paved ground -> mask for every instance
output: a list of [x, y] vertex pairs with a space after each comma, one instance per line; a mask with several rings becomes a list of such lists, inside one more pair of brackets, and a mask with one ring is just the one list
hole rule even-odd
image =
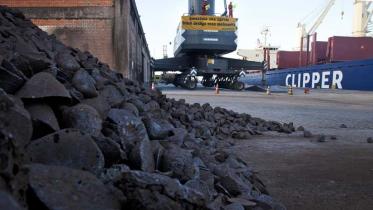
[[[373, 144], [368, 144], [366, 139], [373, 135], [373, 92], [321, 90], [314, 91], [309, 95], [304, 95], [301, 90], [296, 90], [294, 96], [289, 96], [284, 93], [277, 93], [269, 96], [259, 92], [245, 92], [223, 91], [217, 96], [212, 89], [202, 89], [195, 91], [187, 91], [164, 86], [163, 91], [168, 97], [177, 98], [184, 98], [191, 103], [209, 103], [214, 106], [221, 106], [235, 111], [248, 113], [256, 117], [284, 122], [294, 122], [296, 126], [302, 125], [315, 134], [336, 135], [338, 139], [333, 141], [329, 137], [325, 143], [319, 143], [314, 139], [305, 139], [300, 132], [289, 135], [280, 135], [276, 133], [268, 133], [263, 136], [254, 139], [243, 141], [238, 141], [233, 149], [245, 160], [251, 164], [266, 184], [272, 195], [282, 201], [291, 210], [313, 210], [317, 209], [328, 210], [373, 210]], [[345, 124], [348, 128], [340, 128], [340, 124]]]

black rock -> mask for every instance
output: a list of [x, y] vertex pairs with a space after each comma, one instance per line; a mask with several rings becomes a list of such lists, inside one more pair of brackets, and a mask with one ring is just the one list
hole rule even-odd
[[342, 125], [341, 123], [340, 128], [348, 128], [347, 125], [343, 124]]
[[109, 138], [101, 137], [92, 137], [97, 145], [100, 149], [103, 154], [105, 161], [105, 167], [107, 168], [115, 164], [123, 163], [127, 158], [127, 157], [126, 153], [122, 150], [120, 145], [114, 141]]
[[155, 101], [153, 100], [145, 104], [144, 108], [147, 112], [156, 111], [154, 110], [159, 110], [160, 108], [159, 104]]
[[258, 204], [257, 203], [244, 198], [243, 199], [244, 195], [243, 195], [242, 197], [230, 198], [228, 198], [228, 200], [230, 203], [234, 203], [242, 205], [245, 209], [249, 209], [254, 207]]
[[305, 128], [303, 126], [299, 126], [297, 129], [297, 131], [305, 131]]
[[22, 107], [16, 103], [16, 101], [0, 89], [0, 131], [2, 130], [6, 131], [9, 135], [7, 138], [11, 139], [13, 145], [20, 148], [28, 144], [31, 138], [32, 134], [32, 123], [31, 118], [28, 112]]
[[305, 138], [311, 138], [313, 136], [311, 132], [310, 131], [306, 131], [306, 129], [303, 133]]
[[90, 136], [82, 134], [79, 130], [74, 130], [69, 129], [65, 130], [62, 130], [56, 133], [49, 135], [37, 140], [35, 140], [28, 145], [26, 149], [26, 160], [27, 160], [33, 163], [37, 163], [51, 165], [63, 166], [82, 170], [86, 170], [96, 174], [98, 174], [104, 166], [104, 158], [102, 153], [96, 144]]
[[260, 206], [265, 209], [285, 210], [286, 210], [286, 207], [285, 207], [280, 203], [276, 201], [271, 197], [269, 195], [261, 194], [255, 198], [255, 201], [257, 201], [259, 206]]
[[[0, 65], [0, 83], [0, 88], [5, 90], [7, 93], [11, 93], [12, 94], [19, 90], [23, 85], [26, 81], [26, 79], [24, 75], [20, 72], [14, 68], [8, 69]], [[0, 64], [2, 63], [1, 59], [0, 61]]]
[[131, 112], [127, 110], [119, 109], [111, 109], [108, 114], [107, 118], [108, 124], [109, 122], [112, 128], [120, 138], [121, 144], [129, 148], [134, 145], [137, 141], [139, 141], [143, 139], [149, 139], [146, 129], [143, 123], [139, 117], [137, 117]]
[[153, 172], [155, 169], [155, 163], [152, 148], [149, 139], [145, 138], [142, 139], [136, 142], [132, 150], [131, 150], [129, 159], [133, 167], [136, 169], [148, 172]]
[[317, 141], [321, 143], [326, 142], [326, 137], [323, 135], [322, 135], [318, 137]]
[[109, 104], [111, 107], [115, 107], [120, 106], [120, 105], [123, 101], [125, 98], [124, 99], [124, 94], [116, 87], [113, 85], [106, 85], [103, 90], [100, 91], [100, 95], [105, 98], [105, 99]]
[[21, 210], [23, 209], [13, 197], [9, 194], [3, 191], [0, 191], [0, 209], [3, 210]]
[[71, 97], [69, 93], [63, 85], [58, 81], [57, 81], [53, 75], [49, 73], [43, 72], [36, 74], [29, 80], [26, 83], [16, 94], [19, 97], [23, 99], [27, 99], [31, 100], [36, 99], [58, 99], [65, 102], [70, 102]]
[[[190, 188], [182, 185], [178, 180], [169, 178], [169, 177], [162, 175], [153, 173], [149, 173], [138, 171], [130, 171], [122, 173], [121, 178], [116, 181], [115, 185], [125, 193], [128, 197], [130, 205], [136, 204], [138, 205], [142, 203], [139, 200], [143, 199], [141, 197], [135, 196], [137, 193], [132, 191], [132, 189], [148, 189], [152, 191], [152, 194], [159, 194], [164, 195], [170, 198], [174, 201], [180, 204], [184, 210], [188, 205], [189, 208], [193, 207], [203, 206], [206, 201], [201, 193]], [[144, 209], [153, 209], [150, 205], [162, 206], [162, 204], [168, 207], [167, 203], [163, 203], [164, 199], [159, 200], [155, 199], [152, 199], [148, 202], [144, 202], [143, 205], [145, 204]]]
[[182, 146], [186, 137], [188, 133], [188, 131], [182, 128], [176, 128], [169, 131], [171, 132], [171, 136], [169, 136], [165, 139], [170, 142], [171, 142], [180, 146]]
[[137, 99], [131, 99], [127, 102], [129, 102], [136, 106], [136, 107], [140, 113], [144, 112], [146, 108], [145, 109], [145, 105], [141, 100]]
[[149, 136], [151, 140], [162, 140], [172, 135], [172, 130], [174, 129], [173, 125], [166, 120], [162, 119], [157, 119], [149, 117], [145, 117], [143, 120], [145, 126], [147, 130]]
[[367, 138], [367, 143], [373, 143], [373, 138], [372, 137], [368, 137], [370, 138]]
[[236, 196], [246, 194], [251, 194], [251, 188], [250, 184], [246, 183], [245, 182], [242, 178], [230, 170], [229, 170], [224, 174], [219, 174], [219, 181], [221, 185], [229, 194], [229, 195]]
[[245, 210], [244, 206], [240, 205], [242, 204], [237, 203], [233, 203], [228, 205], [227, 205], [222, 208], [224, 210]]
[[[29, 174], [28, 172], [29, 179], [30, 193], [35, 200], [34, 202], [30, 202], [30, 209], [39, 209], [43, 206], [49, 209], [56, 209], [75, 210], [79, 209], [100, 210], [104, 209], [111, 210], [117, 210], [121, 209], [121, 205], [118, 199], [91, 173], [64, 167], [54, 166], [49, 166], [37, 164], [28, 165]], [[36, 200], [40, 202], [38, 206]]]
[[99, 96], [95, 86], [95, 80], [90, 76], [88, 72], [83, 69], [80, 69], [75, 73], [73, 78], [72, 79], [72, 83], [77, 90], [81, 92], [84, 96], [86, 98], [91, 98]]
[[74, 128], [79, 129], [83, 132], [87, 134], [95, 136], [99, 136], [101, 134], [102, 126], [102, 120], [99, 114], [95, 109], [88, 105], [84, 104], [78, 104], [78, 105], [71, 107], [65, 108], [62, 115], [63, 121], [65, 128]]
[[195, 190], [200, 193], [203, 194], [205, 201], [212, 200], [214, 192], [214, 191], [211, 190], [206, 182], [203, 181], [198, 179], [193, 179], [186, 182], [184, 186], [188, 187]]
[[33, 121], [36, 122], [44, 123], [45, 124], [55, 131], [60, 130], [60, 128], [56, 117], [51, 107], [46, 104], [30, 104], [32, 105], [27, 105], [27, 109], [31, 115]]
[[111, 108], [109, 104], [105, 99], [103, 96], [99, 95], [98, 97], [87, 99], [82, 100], [81, 103], [84, 104], [88, 105], [94, 108], [100, 114], [101, 118], [101, 119], [105, 119], [107, 116], [107, 115]]
[[100, 180], [105, 184], [107, 184], [112, 182], [118, 179], [122, 176], [122, 173], [131, 171], [131, 168], [130, 170], [129, 166], [122, 164], [116, 164], [118, 165], [113, 165], [109, 168], [105, 168], [99, 176]]
[[72, 55], [67, 51], [63, 51], [63, 52], [58, 53], [56, 57], [56, 63], [58, 66], [60, 68], [64, 70], [64, 72], [72, 72], [72, 73], [77, 71], [80, 69], [80, 65]]
[[190, 166], [194, 165], [193, 157], [190, 151], [180, 148], [179, 146], [170, 144], [165, 149], [165, 151], [160, 164], [160, 170], [164, 172], [172, 171], [173, 173], [173, 177], [178, 179], [182, 181], [180, 182], [185, 182], [193, 178], [196, 172], [194, 168]]
[[54, 132], [60, 130], [60, 127], [54, 112], [51, 107], [46, 104], [42, 103], [37, 103], [33, 104], [30, 104], [26, 106], [27, 109], [31, 115], [31, 116], [33, 123], [33, 139], [41, 137]]
[[124, 103], [119, 107], [122, 109], [128, 110], [132, 112], [136, 117], [139, 117], [139, 111], [135, 105], [131, 103], [126, 103], [128, 102]]

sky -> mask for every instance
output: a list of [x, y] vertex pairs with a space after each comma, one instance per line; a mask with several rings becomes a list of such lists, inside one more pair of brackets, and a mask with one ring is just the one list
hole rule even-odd
[[[271, 31], [267, 41], [273, 46], [278, 46], [283, 50], [291, 50], [299, 45], [299, 41], [297, 37], [297, 26], [299, 22], [305, 23], [308, 30], [314, 23], [318, 16], [329, 0], [236, 0], [232, 1], [236, 6], [234, 10], [235, 17], [238, 18], [238, 49], [254, 49], [257, 45], [257, 39], [262, 39], [261, 31], [267, 26]], [[173, 41], [175, 37], [177, 27], [183, 14], [188, 12], [188, 0], [136, 0], [137, 5], [151, 54], [155, 58], [159, 58], [163, 57], [163, 45], [168, 45], [168, 56], [173, 57]], [[335, 36], [350, 36], [352, 32], [353, 6], [353, 0], [336, 0], [336, 2], [317, 31], [319, 41], [326, 41], [328, 37]], [[216, 13], [221, 13], [224, 11], [223, 0], [216, 0]], [[342, 10], [344, 14], [342, 19]]]

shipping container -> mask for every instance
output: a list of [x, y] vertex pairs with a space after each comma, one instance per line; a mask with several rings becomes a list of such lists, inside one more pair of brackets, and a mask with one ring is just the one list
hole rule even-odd
[[307, 61], [307, 54], [306, 52], [302, 52], [302, 62], [300, 66], [300, 51], [278, 51], [277, 54], [277, 63], [278, 69], [291, 68], [305, 66]]
[[328, 42], [322, 41], [315, 41], [317, 42], [312, 42], [311, 46], [312, 46], [311, 52], [311, 56], [310, 60], [311, 64], [322, 64], [327, 62], [327, 52]]
[[354, 60], [373, 59], [373, 37], [345, 37], [335, 36], [329, 38], [327, 50], [327, 57], [329, 62], [351, 61]]

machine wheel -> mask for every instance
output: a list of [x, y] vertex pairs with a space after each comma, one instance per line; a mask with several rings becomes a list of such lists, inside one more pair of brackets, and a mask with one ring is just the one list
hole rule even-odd
[[212, 75], [204, 75], [203, 78], [202, 82], [201, 82], [204, 87], [214, 87], [215, 85], [215, 80], [214, 80]]
[[197, 87], [197, 80], [192, 79], [190, 80], [186, 83], [186, 88], [192, 90], [196, 89]]
[[187, 75], [183, 74], [185, 75], [178, 75], [175, 77], [174, 84], [177, 88], [179, 86], [186, 89], [193, 90], [197, 88], [198, 79], [194, 76]]
[[236, 81], [233, 85], [234, 89], [237, 90], [241, 91], [245, 88], [245, 84], [242, 82]]

